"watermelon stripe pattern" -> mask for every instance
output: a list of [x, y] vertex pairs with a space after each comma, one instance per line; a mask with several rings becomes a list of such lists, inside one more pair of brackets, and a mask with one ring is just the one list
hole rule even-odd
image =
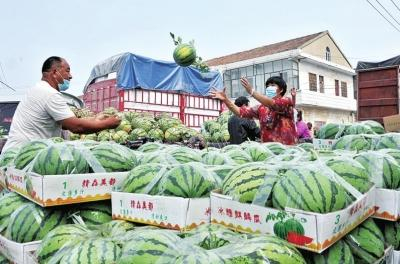
[[108, 201], [103, 202], [87, 203], [79, 205], [74, 214], [75, 214], [81, 217], [84, 222], [88, 225], [97, 225], [110, 222], [112, 219], [111, 205], [109, 201]]
[[156, 176], [163, 171], [165, 167], [159, 164], [149, 163], [151, 164], [146, 164], [140, 165], [136, 167], [130, 171], [127, 177], [122, 184], [122, 191], [130, 193], [144, 193], [148, 191], [151, 194], [157, 194], [158, 192], [156, 184], [155, 183], [153, 188], [147, 188], [150, 183], [154, 183], [153, 180], [155, 180]]
[[[242, 202], [246, 202], [250, 203], [254, 201], [255, 195], [259, 192], [265, 192], [270, 193], [277, 179], [277, 173], [270, 169], [264, 164], [256, 163], [242, 165], [231, 171], [225, 178], [222, 184], [222, 188], [223, 194], [231, 196], [236, 200]], [[264, 197], [265, 203], [269, 197]], [[261, 188], [262, 185], [263, 191]]]
[[326, 213], [340, 210], [347, 206], [348, 195], [342, 186], [330, 180], [319, 172], [307, 169], [290, 169], [276, 183], [273, 190], [272, 202], [274, 207], [278, 209], [283, 209], [286, 207], [290, 207], [313, 212], [322, 213]]
[[311, 263], [320, 264], [354, 264], [354, 258], [350, 248], [343, 240], [339, 240], [338, 242], [333, 245], [321, 254], [313, 254]]
[[6, 232], [6, 237], [12, 240], [17, 242], [22, 243], [40, 240], [50, 231], [56, 227], [67, 223], [67, 218], [65, 213], [59, 210], [45, 209], [33, 204], [27, 204], [22, 206], [11, 215], [11, 219]]
[[15, 211], [20, 207], [26, 204], [28, 202], [23, 197], [15, 193], [11, 192], [0, 198], [0, 232], [2, 232], [8, 225], [10, 220], [11, 214]]
[[22, 147], [16, 156], [14, 162], [15, 168], [21, 170], [25, 168], [36, 156], [39, 152], [48, 146], [48, 144], [44, 141], [33, 141], [29, 142], [23, 146]]
[[183, 164], [174, 167], [164, 175], [160, 183], [160, 192], [165, 195], [182, 197], [187, 198], [198, 198], [208, 196], [211, 190], [212, 190], [217, 186], [217, 182], [216, 177], [214, 177], [206, 170], [200, 165], [187, 164]]
[[191, 45], [187, 44], [179, 44], [175, 49], [173, 53], [173, 57], [176, 63], [180, 66], [185, 67], [189, 66], [195, 62], [196, 58], [196, 52], [195, 48]]
[[117, 144], [109, 143], [102, 143], [92, 149], [91, 151], [93, 155], [107, 172], [114, 172], [129, 171], [136, 166], [137, 162], [136, 156], [127, 148], [123, 146]]
[[384, 237], [382, 233], [371, 217], [363, 223], [346, 236], [346, 242], [350, 247], [354, 257], [355, 257], [356, 263], [360, 262], [364, 263], [373, 263], [384, 255]]

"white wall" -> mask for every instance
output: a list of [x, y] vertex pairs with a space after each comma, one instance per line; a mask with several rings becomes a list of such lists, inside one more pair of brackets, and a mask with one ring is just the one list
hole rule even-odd
[[[353, 75], [350, 73], [345, 73], [339, 70], [335, 70], [331, 67], [325, 67], [316, 63], [312, 63], [311, 61], [303, 61], [301, 60], [299, 64], [299, 90], [297, 94], [296, 103], [298, 105], [312, 105], [320, 107], [350, 111], [356, 111], [356, 101], [354, 98]], [[347, 97], [337, 96], [335, 94], [335, 80], [339, 80], [339, 93], [341, 93], [340, 82], [343, 81], [347, 83]], [[316, 92], [309, 90], [309, 73], [313, 73], [317, 75], [317, 81], [318, 91]], [[324, 93], [319, 93], [319, 75], [324, 76]]]

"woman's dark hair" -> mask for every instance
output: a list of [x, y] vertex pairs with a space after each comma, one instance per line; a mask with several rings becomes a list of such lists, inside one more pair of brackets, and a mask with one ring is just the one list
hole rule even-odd
[[303, 117], [302, 119], [302, 114], [303, 114], [302, 110], [297, 109], [297, 117], [298, 121], [302, 121]]
[[246, 107], [249, 103], [249, 99], [247, 97], [241, 96], [237, 98], [236, 99], [234, 103], [236, 106], [240, 107], [244, 105], [246, 105]]
[[271, 84], [274, 84], [278, 86], [281, 90], [281, 96], [285, 95], [285, 94], [287, 90], [287, 85], [285, 81], [281, 77], [277, 76], [273, 76], [268, 79], [267, 80], [265, 84], [266, 87]]

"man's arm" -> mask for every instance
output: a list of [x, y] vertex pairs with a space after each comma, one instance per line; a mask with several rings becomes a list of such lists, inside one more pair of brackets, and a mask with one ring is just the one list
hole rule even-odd
[[72, 117], [59, 121], [62, 125], [63, 129], [65, 129], [77, 134], [86, 134], [95, 133], [105, 129], [112, 129], [117, 127], [120, 123], [120, 119], [114, 116], [103, 119], [89, 118], [82, 118]]

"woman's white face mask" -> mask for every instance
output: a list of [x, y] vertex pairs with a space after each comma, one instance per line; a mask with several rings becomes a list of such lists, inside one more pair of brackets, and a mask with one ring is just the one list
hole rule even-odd
[[272, 98], [276, 96], [276, 94], [277, 86], [275, 85], [270, 85], [266, 87], [265, 94], [267, 97]]

